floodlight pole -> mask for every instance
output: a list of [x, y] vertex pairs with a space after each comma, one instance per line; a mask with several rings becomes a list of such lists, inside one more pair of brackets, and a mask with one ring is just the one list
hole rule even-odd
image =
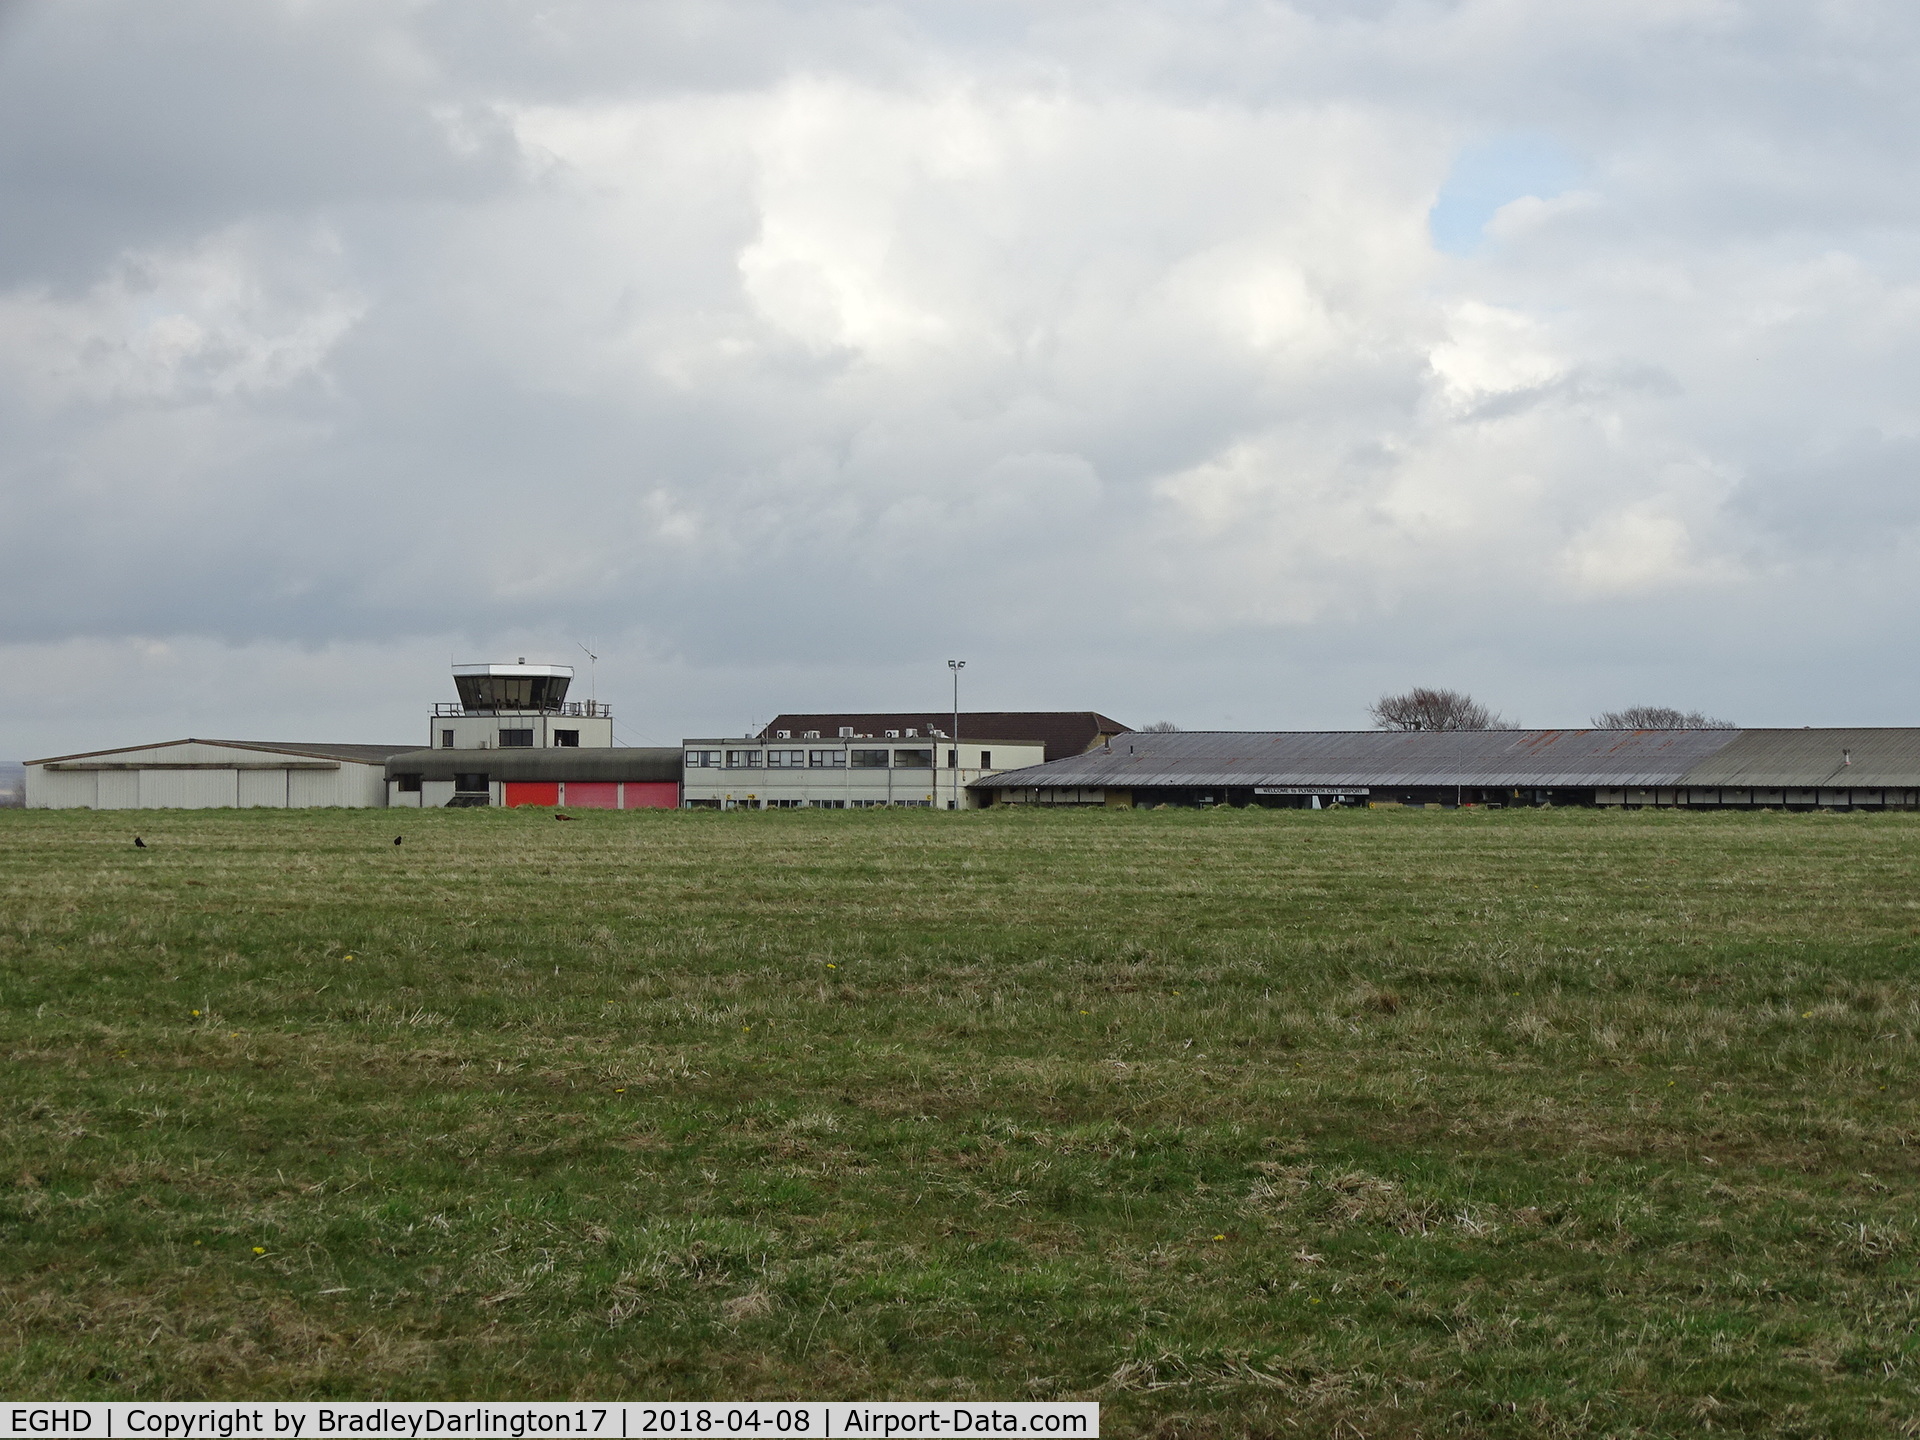
[[961, 670], [965, 667], [966, 661], [949, 659], [948, 664], [952, 675], [953, 689], [953, 716], [951, 745], [952, 765], [953, 810], [959, 810], [959, 780], [960, 758], [959, 748], [960, 730], [958, 722], [958, 684]]

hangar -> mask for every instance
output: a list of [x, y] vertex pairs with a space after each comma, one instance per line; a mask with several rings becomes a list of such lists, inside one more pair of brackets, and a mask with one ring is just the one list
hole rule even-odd
[[1630, 807], [1920, 809], [1920, 728], [1806, 728], [1697, 730], [1574, 730], [1128, 733], [1084, 754], [982, 778], [969, 788], [987, 804], [1327, 807], [1361, 805], [1586, 805]]
[[129, 809], [239, 807], [293, 808], [312, 806], [377, 807], [386, 804], [385, 762], [408, 747], [387, 745], [271, 743], [190, 738], [156, 744], [44, 758], [26, 762], [27, 805], [32, 808]]

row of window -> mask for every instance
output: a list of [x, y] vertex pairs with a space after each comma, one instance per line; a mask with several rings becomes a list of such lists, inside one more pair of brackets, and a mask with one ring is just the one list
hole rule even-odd
[[[498, 747], [503, 748], [532, 748], [535, 744], [535, 731], [531, 728], [507, 728], [498, 731]], [[576, 729], [556, 729], [551, 732], [552, 746], [564, 748], [577, 748], [580, 743], [580, 732]], [[441, 748], [455, 749], [455, 731], [449, 727], [441, 730]]]
[[[931, 749], [796, 749], [687, 750], [684, 764], [689, 768], [769, 769], [838, 768], [872, 769], [879, 768], [930, 769], [935, 767], [935, 751]], [[991, 767], [991, 751], [981, 751], [979, 764], [982, 769]], [[949, 768], [954, 767], [957, 756], [950, 749], [946, 754]]]

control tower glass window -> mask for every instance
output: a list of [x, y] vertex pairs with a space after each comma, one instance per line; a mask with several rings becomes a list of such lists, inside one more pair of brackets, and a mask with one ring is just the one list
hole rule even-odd
[[462, 707], [470, 711], [483, 712], [516, 711], [546, 712], [559, 710], [563, 705], [571, 678], [563, 675], [490, 673], [454, 676]]

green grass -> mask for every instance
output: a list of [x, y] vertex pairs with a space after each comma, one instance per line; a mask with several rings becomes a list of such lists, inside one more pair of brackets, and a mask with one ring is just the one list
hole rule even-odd
[[1118, 1435], [1876, 1435], [1920, 1432], [1915, 1358], [1920, 816], [1546, 812], [581, 813], [256, 812], [0, 813], [0, 1392], [16, 1396], [1098, 1398]]

